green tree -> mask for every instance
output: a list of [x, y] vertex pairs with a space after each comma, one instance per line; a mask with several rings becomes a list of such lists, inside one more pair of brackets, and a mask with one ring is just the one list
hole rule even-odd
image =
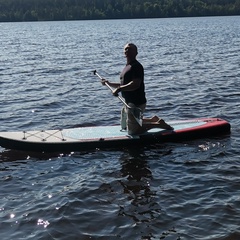
[[200, 16], [223, 15], [240, 15], [240, 0], [117, 0], [119, 1], [113, 0], [0, 0], [0, 21], [11, 21], [62, 20], [100, 19], [132, 18], [165, 17], [177, 17]]

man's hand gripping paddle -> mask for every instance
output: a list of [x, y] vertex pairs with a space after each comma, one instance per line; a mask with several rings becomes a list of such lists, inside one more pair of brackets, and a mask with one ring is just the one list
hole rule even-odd
[[[142, 112], [140, 108], [130, 107], [121, 96], [117, 95], [117, 96], [119, 99], [130, 111], [139, 125], [142, 126]], [[98, 76], [101, 81], [105, 80], [98, 74], [96, 70], [95, 70], [93, 71], [94, 75]], [[111, 91], [113, 94], [113, 89], [106, 81], [105, 84]]]

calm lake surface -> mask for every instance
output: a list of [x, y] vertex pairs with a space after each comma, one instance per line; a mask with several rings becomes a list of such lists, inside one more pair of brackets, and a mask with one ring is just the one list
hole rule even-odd
[[145, 79], [148, 104], [145, 116], [158, 115], [167, 120], [185, 119], [203, 117], [220, 117], [230, 122], [232, 127], [231, 135], [186, 142], [159, 144], [142, 148], [111, 149], [50, 154], [16, 151], [0, 148], [0, 232], [1, 240], [57, 239], [61, 240], [104, 239], [142, 239], [146, 240], [165, 239], [202, 239], [240, 240], [240, 82], [240, 16], [226, 17], [127, 20], [17, 23], [0, 23], [0, 94], [1, 120], [0, 131], [13, 131], [66, 128], [75, 126], [106, 125], [118, 124], [121, 105], [117, 98], [112, 97], [108, 89], [101, 85], [92, 71], [96, 69], [104, 78], [119, 81], [119, 74], [125, 63], [123, 48], [127, 42], [134, 42], [139, 48], [138, 60], [145, 66]]

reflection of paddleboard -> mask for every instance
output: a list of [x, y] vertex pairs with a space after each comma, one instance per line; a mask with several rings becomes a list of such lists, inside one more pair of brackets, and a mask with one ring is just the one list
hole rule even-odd
[[204, 118], [200, 119], [170, 121], [168, 122], [175, 130], [152, 129], [143, 134], [131, 136], [125, 131], [121, 131], [120, 126], [105, 126], [83, 127], [58, 130], [34, 131], [12, 132], [0, 132], [0, 145], [5, 148], [12, 149], [32, 151], [54, 151], [58, 152], [67, 151], [79, 151], [88, 149], [112, 147], [120, 147], [141, 144], [147, 144], [157, 142], [164, 142], [184, 140], [203, 137], [209, 137], [221, 134], [225, 134], [230, 132], [230, 124], [225, 120], [214, 118]]

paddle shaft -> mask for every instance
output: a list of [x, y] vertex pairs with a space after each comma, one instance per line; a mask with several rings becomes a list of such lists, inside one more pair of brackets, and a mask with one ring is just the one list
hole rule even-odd
[[[117, 96], [122, 103], [128, 108], [131, 109], [131, 108], [125, 101], [122, 97], [118, 95], [119, 96]], [[106, 82], [105, 81], [105, 85], [113, 92], [113, 88]], [[102, 81], [103, 79], [96, 71], [95, 69], [94, 74], [97, 75]]]
[[[122, 103], [130, 110], [131, 110], [131, 112], [133, 116], [140, 126], [142, 126], [142, 119], [137, 118], [134, 114], [134, 109], [138, 109], [140, 112], [141, 114], [142, 110], [139, 108], [134, 108], [129, 106], [121, 96], [117, 95], [117, 96]], [[98, 74], [96, 70], [94, 70], [93, 73], [98, 76], [100, 80], [103, 80], [103, 78]], [[112, 93], [113, 91], [113, 89], [106, 81], [105, 84], [111, 91]]]

